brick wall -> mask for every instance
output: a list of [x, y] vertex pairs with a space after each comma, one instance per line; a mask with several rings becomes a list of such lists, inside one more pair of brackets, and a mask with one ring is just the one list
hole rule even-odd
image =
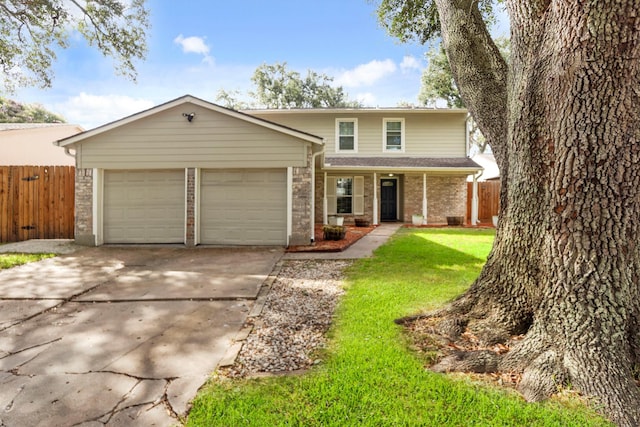
[[186, 208], [187, 212], [186, 225], [186, 246], [195, 246], [195, 192], [196, 170], [193, 168], [187, 168], [187, 189], [186, 201], [187, 205]]
[[75, 242], [80, 245], [95, 246], [95, 236], [93, 228], [93, 169], [83, 169], [77, 168], [75, 176]]
[[405, 175], [404, 180], [404, 207], [402, 220], [405, 222], [412, 222], [412, 215], [417, 214], [422, 214], [423, 206], [423, 174], [418, 175]]
[[466, 207], [467, 191], [466, 176], [445, 177], [427, 176], [428, 223], [432, 224], [447, 223], [446, 216], [466, 216]]
[[[431, 176], [427, 175], [427, 224], [443, 224], [447, 223], [446, 216], [466, 216], [466, 210], [467, 186], [465, 176]], [[412, 214], [422, 214], [423, 182], [423, 174], [405, 175], [404, 184], [404, 209], [403, 222], [412, 222]]]
[[307, 167], [292, 167], [292, 226], [291, 235], [289, 241], [289, 245], [304, 245], [310, 243], [312, 234], [311, 225], [311, 214], [312, 210], [311, 201], [311, 192], [313, 187], [312, 164], [313, 160], [312, 155], [312, 150], [309, 148], [307, 156]]

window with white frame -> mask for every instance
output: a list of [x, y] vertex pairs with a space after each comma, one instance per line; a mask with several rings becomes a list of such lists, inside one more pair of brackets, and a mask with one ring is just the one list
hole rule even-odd
[[357, 123], [357, 119], [336, 119], [336, 152], [357, 152], [357, 134], [358, 128]]
[[326, 191], [327, 213], [331, 215], [340, 214], [346, 215], [350, 214], [357, 215], [364, 215], [364, 176], [328, 176], [326, 179]]
[[349, 214], [353, 213], [353, 178], [349, 177], [342, 177], [340, 178], [336, 178], [336, 214]]
[[405, 132], [404, 125], [404, 119], [383, 119], [383, 150], [391, 152], [395, 151], [402, 152], [404, 151]]

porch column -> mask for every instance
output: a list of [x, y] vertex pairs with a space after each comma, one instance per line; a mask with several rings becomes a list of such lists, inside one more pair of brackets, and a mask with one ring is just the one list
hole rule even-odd
[[423, 220], [423, 224], [427, 224], [427, 177], [426, 173], [423, 173], [423, 191], [422, 208]]
[[373, 225], [378, 225], [378, 205], [377, 184], [377, 174], [375, 171], [373, 174]]
[[473, 177], [472, 195], [471, 216], [471, 224], [476, 227], [478, 223], [478, 206], [479, 202], [478, 197], [478, 178], [475, 174]]
[[323, 186], [323, 223], [324, 225], [328, 224], [328, 211], [327, 190], [327, 172], [324, 172], [323, 181], [324, 179]]

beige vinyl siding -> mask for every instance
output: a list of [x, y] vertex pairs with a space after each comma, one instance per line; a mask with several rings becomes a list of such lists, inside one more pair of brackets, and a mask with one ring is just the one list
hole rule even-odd
[[[430, 111], [366, 112], [358, 112], [354, 110], [346, 110], [335, 113], [299, 113], [293, 112], [253, 114], [268, 120], [320, 136], [326, 139], [326, 155], [347, 156], [353, 155], [360, 156], [401, 156], [444, 157], [466, 157], [466, 140], [465, 129], [466, 113], [462, 112], [458, 113]], [[346, 119], [353, 118], [358, 118], [358, 151], [353, 153], [342, 152], [336, 154], [335, 127], [336, 118]], [[400, 119], [405, 118], [405, 151], [396, 153], [383, 151], [383, 122], [384, 118]]]
[[[306, 154], [311, 145], [292, 136], [252, 123], [191, 104], [186, 104], [141, 119], [87, 139], [77, 149], [78, 168], [130, 169], [159, 169], [192, 167], [209, 168], [278, 168], [292, 166], [306, 167]], [[196, 112], [191, 123], [181, 114]]]

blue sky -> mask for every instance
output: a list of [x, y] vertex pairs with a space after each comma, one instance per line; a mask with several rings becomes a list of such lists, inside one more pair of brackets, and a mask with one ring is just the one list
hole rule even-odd
[[[239, 0], [235, 1], [201, 0], [182, 1], [168, 0], [150, 0], [147, 5], [151, 12], [151, 28], [148, 34], [148, 53], [146, 61], [137, 63], [138, 82], [134, 83], [114, 73], [112, 60], [91, 49], [80, 39], [73, 39], [69, 49], [59, 52], [54, 68], [55, 74], [52, 89], [25, 88], [10, 97], [23, 102], [42, 104], [48, 109], [64, 116], [66, 120], [89, 129], [187, 94], [214, 102], [219, 89], [245, 92], [252, 89], [250, 78], [256, 68], [264, 63], [287, 62], [288, 68], [304, 74], [309, 69], [335, 77], [335, 83], [341, 85], [352, 99], [358, 99], [367, 106], [392, 107], [402, 101], [417, 102], [421, 72], [426, 66], [424, 55], [428, 48], [417, 43], [401, 44], [387, 34], [377, 21], [374, 4], [365, 0]], [[506, 34], [506, 28], [497, 28], [498, 34]]]

